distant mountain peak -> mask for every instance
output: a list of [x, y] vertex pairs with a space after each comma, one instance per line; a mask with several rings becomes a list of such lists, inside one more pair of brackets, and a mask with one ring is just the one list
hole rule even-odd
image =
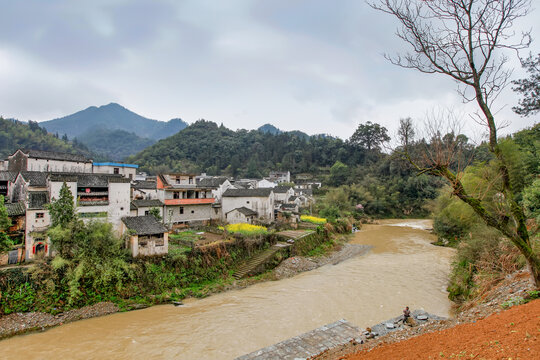
[[269, 133], [275, 135], [283, 133], [281, 132], [284, 132], [273, 125], [268, 123], [259, 127], [257, 130], [264, 133]]
[[93, 131], [99, 128], [107, 128], [111, 130], [121, 130], [132, 132], [141, 137], [157, 140], [167, 137], [185, 128], [189, 125], [178, 117], [172, 121], [160, 121], [146, 118], [134, 112], [115, 102], [97, 107], [91, 106], [85, 109], [64, 117], [42, 122], [39, 124], [52, 133], [66, 134], [71, 138]]

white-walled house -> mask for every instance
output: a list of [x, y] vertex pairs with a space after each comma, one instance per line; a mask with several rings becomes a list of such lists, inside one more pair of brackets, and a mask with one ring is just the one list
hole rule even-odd
[[25, 259], [28, 260], [33, 259], [38, 256], [50, 256], [52, 251], [49, 239], [47, 235], [47, 231], [51, 223], [50, 215], [46, 207], [49, 202], [49, 196], [47, 191], [28, 191], [26, 205], [27, 203], [25, 225], [26, 223], [25, 234]]
[[92, 160], [84, 156], [80, 155], [65, 153], [36, 150], [27, 150], [19, 149], [7, 158], [7, 170], [16, 173], [25, 171], [48, 172], [83, 173], [92, 173]]
[[14, 183], [15, 183], [18, 174], [13, 172], [5, 171], [0, 171], [0, 195], [4, 197], [5, 202], [11, 202], [13, 198]]
[[131, 205], [130, 216], [143, 216], [150, 215], [151, 209], [155, 208], [159, 209], [159, 214], [163, 219], [163, 212], [164, 204], [158, 199], [151, 199], [147, 200], [144, 199], [140, 200], [132, 200]]
[[74, 198], [77, 213], [84, 220], [106, 220], [112, 224], [115, 231], [119, 236], [121, 233], [121, 219], [126, 216], [130, 216], [130, 180], [120, 175], [100, 174], [51, 174], [49, 182], [50, 194], [51, 199], [58, 199], [60, 194], [60, 189], [65, 181], [70, 190]]
[[122, 232], [128, 235], [128, 242], [127, 246], [130, 250], [133, 257], [144, 256], [151, 256], [166, 255], [168, 252], [168, 231], [164, 224], [156, 220], [155, 216], [149, 215], [143, 216], [126, 217], [122, 218]]
[[257, 182], [257, 188], [274, 188], [279, 185], [278, 184], [277, 182], [270, 181], [266, 179], [263, 179]]
[[130, 179], [131, 180], [135, 179], [138, 166], [139, 165], [111, 162], [104, 162], [100, 163], [93, 163], [93, 173], [112, 174], [118, 174]]
[[157, 186], [157, 181], [140, 180], [142, 181], [136, 181], [131, 185], [132, 193], [132, 199], [138, 199], [136, 200], [146, 199], [144, 200], [158, 199]]
[[241, 208], [236, 208], [232, 210], [225, 214], [225, 221], [231, 224], [238, 223], [244, 223], [253, 224], [256, 219], [258, 214], [254, 211], [245, 207], [239, 207]]
[[275, 202], [273, 190], [265, 187], [261, 189], [229, 189], [223, 194], [222, 205], [223, 220], [226, 221], [226, 215], [232, 210], [244, 207], [249, 209], [257, 213], [257, 220], [268, 223], [274, 221], [274, 202]]
[[289, 201], [290, 197], [294, 196], [295, 192], [293, 188], [291, 187], [279, 186], [272, 189], [275, 195], [275, 201], [281, 203], [286, 203]]

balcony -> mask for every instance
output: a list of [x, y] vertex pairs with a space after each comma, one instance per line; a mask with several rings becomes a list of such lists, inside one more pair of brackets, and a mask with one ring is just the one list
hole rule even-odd
[[193, 198], [191, 199], [165, 199], [164, 201], [165, 205], [198, 205], [209, 204], [213, 204], [215, 200], [215, 198]]
[[108, 196], [108, 191], [92, 192], [78, 191], [77, 194], [79, 196], [84, 196], [82, 197], [89, 196]]

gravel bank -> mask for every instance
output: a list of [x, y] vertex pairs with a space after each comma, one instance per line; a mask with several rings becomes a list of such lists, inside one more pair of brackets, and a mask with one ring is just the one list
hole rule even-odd
[[119, 311], [119, 309], [114, 303], [108, 302], [103, 302], [94, 305], [72, 310], [55, 315], [41, 312], [19, 313], [14, 313], [0, 317], [0, 339], [15, 335], [33, 331], [44, 330], [47, 328], [78, 320], [111, 314]]
[[367, 253], [371, 248], [372, 246], [356, 244], [344, 244], [341, 249], [327, 256], [321, 257], [303, 257], [299, 256], [286, 259], [278, 266], [274, 270], [274, 275], [276, 279], [281, 279], [290, 277], [302, 272], [309, 271], [322, 266], [329, 264], [335, 265], [350, 258]]

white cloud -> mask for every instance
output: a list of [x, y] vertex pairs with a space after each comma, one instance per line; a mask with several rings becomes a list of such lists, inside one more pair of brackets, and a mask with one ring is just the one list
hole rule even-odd
[[[100, 105], [115, 101], [144, 116], [161, 120], [180, 117], [189, 122], [205, 118], [232, 128], [255, 128], [268, 122], [285, 130], [302, 130], [309, 133], [328, 133], [347, 139], [361, 121], [379, 122], [393, 131], [400, 117], [411, 116], [420, 119], [427, 110], [439, 106], [462, 107], [460, 99], [455, 93], [452, 81], [441, 76], [426, 75], [393, 66], [383, 59], [382, 52], [402, 51], [404, 45], [394, 36], [395, 20], [355, 0], [330, 2], [324, 0], [255, 2], [247, 0], [227, 1], [153, 1], [101, 0], [89, 2], [52, 1], [48, 2], [34, 1], [26, 7], [10, 0], [1, 4], [5, 17], [4, 30], [0, 35], [0, 108], [4, 115], [25, 119], [46, 120], [71, 113], [92, 105]], [[509, 89], [501, 98], [500, 104], [509, 104], [497, 115], [512, 122], [507, 131], [514, 131], [539, 120], [518, 118], [510, 109], [518, 99]], [[525, 25], [536, 26], [540, 21], [529, 20]], [[538, 19], [536, 12], [531, 18]]]

